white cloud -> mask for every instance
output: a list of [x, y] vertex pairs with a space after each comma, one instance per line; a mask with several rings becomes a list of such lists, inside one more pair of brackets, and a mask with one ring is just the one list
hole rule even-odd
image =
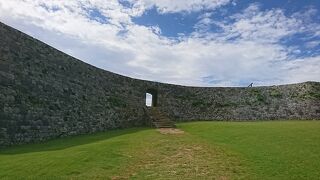
[[310, 41], [306, 43], [306, 47], [309, 48], [314, 48], [320, 45], [320, 40], [313, 40], [315, 41]]
[[266, 11], [260, 11], [260, 10], [257, 4], [252, 4], [242, 13], [234, 15], [232, 18], [235, 22], [231, 24], [228, 24], [223, 27], [227, 34], [232, 37], [237, 37], [242, 40], [246, 40], [264, 42], [269, 42], [273, 43], [278, 41], [287, 36], [303, 31], [304, 26], [300, 18], [289, 17], [285, 16], [283, 11], [280, 9], [273, 9]]
[[143, 7], [145, 8], [143, 9], [149, 9], [153, 7], [154, 7], [161, 13], [170, 13], [183, 12], [187, 12], [198, 11], [204, 9], [214, 9], [229, 3], [231, 1], [229, 0], [130, 0], [130, 2], [136, 6]]
[[312, 57], [301, 59], [297, 59], [284, 64], [283, 66], [286, 73], [286, 75], [284, 81], [290, 83], [300, 82], [311, 81], [320, 81], [320, 69], [319, 71], [320, 65], [320, 56], [316, 56], [318, 57]]
[[[199, 19], [199, 29], [204, 28], [212, 23], [220, 25], [224, 32], [220, 33], [212, 33], [204, 31], [198, 31], [189, 36], [184, 36], [177, 40], [168, 39], [160, 34], [161, 30], [158, 26], [148, 27], [134, 24], [130, 18], [141, 15], [147, 8], [156, 7], [163, 13], [172, 12], [189, 12], [199, 10], [199, 8], [216, 8], [230, 1], [164, 1], [139, 0], [127, 7], [115, 0], [106, 1], [102, 0], [71, 0], [67, 1], [51, 0], [13, 0], [9, 1], [0, 0], [0, 20], [84, 61], [101, 68], [132, 77], [186, 85], [213, 86], [233, 86], [242, 85], [251, 81], [259, 85], [279, 84], [311, 80], [320, 81], [319, 71], [315, 69], [320, 69], [320, 57], [297, 59], [291, 58], [292, 48], [288, 48], [278, 43], [280, 39], [304, 30], [301, 20], [296, 17], [287, 17], [279, 8], [261, 12], [257, 5], [251, 5], [241, 14], [237, 14], [232, 17], [233, 22], [213, 22], [210, 18], [211, 14], [207, 14]], [[98, 11], [106, 17], [108, 23], [102, 23], [98, 20], [92, 19], [89, 13], [93, 10]], [[312, 26], [318, 27], [316, 23]]]

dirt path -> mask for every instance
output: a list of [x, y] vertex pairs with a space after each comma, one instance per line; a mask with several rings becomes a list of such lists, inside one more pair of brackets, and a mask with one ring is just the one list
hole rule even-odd
[[179, 129], [173, 128], [161, 128], [156, 130], [162, 134], [183, 134], [184, 132], [184, 131]]
[[223, 149], [209, 145], [205, 142], [179, 129], [171, 128], [165, 128], [161, 129], [157, 129], [153, 137], [151, 135], [149, 140], [144, 142], [144, 147], [136, 151], [134, 154], [127, 155], [135, 159], [123, 169], [120, 174], [113, 177], [114, 180], [119, 179], [213, 179], [224, 180], [244, 177], [246, 173], [242, 167], [240, 161], [236, 155], [224, 151]]

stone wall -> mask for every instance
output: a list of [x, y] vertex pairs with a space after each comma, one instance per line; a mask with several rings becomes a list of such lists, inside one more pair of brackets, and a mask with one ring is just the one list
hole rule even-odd
[[0, 146], [25, 143], [36, 142], [64, 136], [89, 133], [111, 129], [138, 126], [144, 126], [148, 120], [145, 114], [145, 92], [152, 90], [158, 93], [158, 108], [176, 121], [207, 120], [261, 120], [284, 119], [320, 119], [320, 83], [311, 82], [289, 85], [266, 87], [242, 88], [211, 88], [189, 87], [139, 80], [126, 77], [102, 70], [87, 64], [53, 48], [31, 37], [12, 28], [0, 23]]
[[144, 125], [144, 113], [143, 109], [144, 99], [144, 93], [143, 86], [136, 80], [118, 75], [93, 67], [67, 55], [45, 44], [7, 26], [0, 24], [0, 31], [0, 132], [0, 144], [14, 144], [45, 140], [49, 138], [100, 131], [108, 129], [121, 128]]
[[238, 120], [288, 120], [292, 119], [295, 120], [320, 119], [320, 83], [314, 82], [307, 82], [298, 84], [264, 87], [240, 88], [209, 88], [189, 87], [173, 86], [164, 88], [160, 86], [159, 99], [159, 105], [162, 112], [166, 112], [171, 118], [177, 121], [206, 120]]

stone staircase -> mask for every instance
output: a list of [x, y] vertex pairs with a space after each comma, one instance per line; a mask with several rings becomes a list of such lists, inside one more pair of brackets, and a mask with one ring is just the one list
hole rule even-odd
[[166, 115], [159, 111], [159, 109], [155, 107], [147, 107], [146, 109], [146, 113], [151, 123], [151, 126], [157, 128], [174, 128], [176, 127], [173, 121], [170, 120]]

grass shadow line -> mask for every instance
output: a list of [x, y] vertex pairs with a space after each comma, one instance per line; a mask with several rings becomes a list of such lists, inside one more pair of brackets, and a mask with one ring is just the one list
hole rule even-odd
[[88, 144], [94, 143], [100, 141], [105, 140], [124, 135], [130, 134], [149, 129], [150, 128], [128, 128], [130, 129], [111, 130], [103, 132], [99, 132], [91, 134], [88, 134], [73, 136], [66, 137], [54, 139], [42, 142], [35, 143], [31, 144], [16, 145], [8, 147], [2, 148], [0, 148], [0, 154], [7, 155], [12, 155], [29, 153], [47, 151], [53, 151], [66, 149], [72, 147]]

